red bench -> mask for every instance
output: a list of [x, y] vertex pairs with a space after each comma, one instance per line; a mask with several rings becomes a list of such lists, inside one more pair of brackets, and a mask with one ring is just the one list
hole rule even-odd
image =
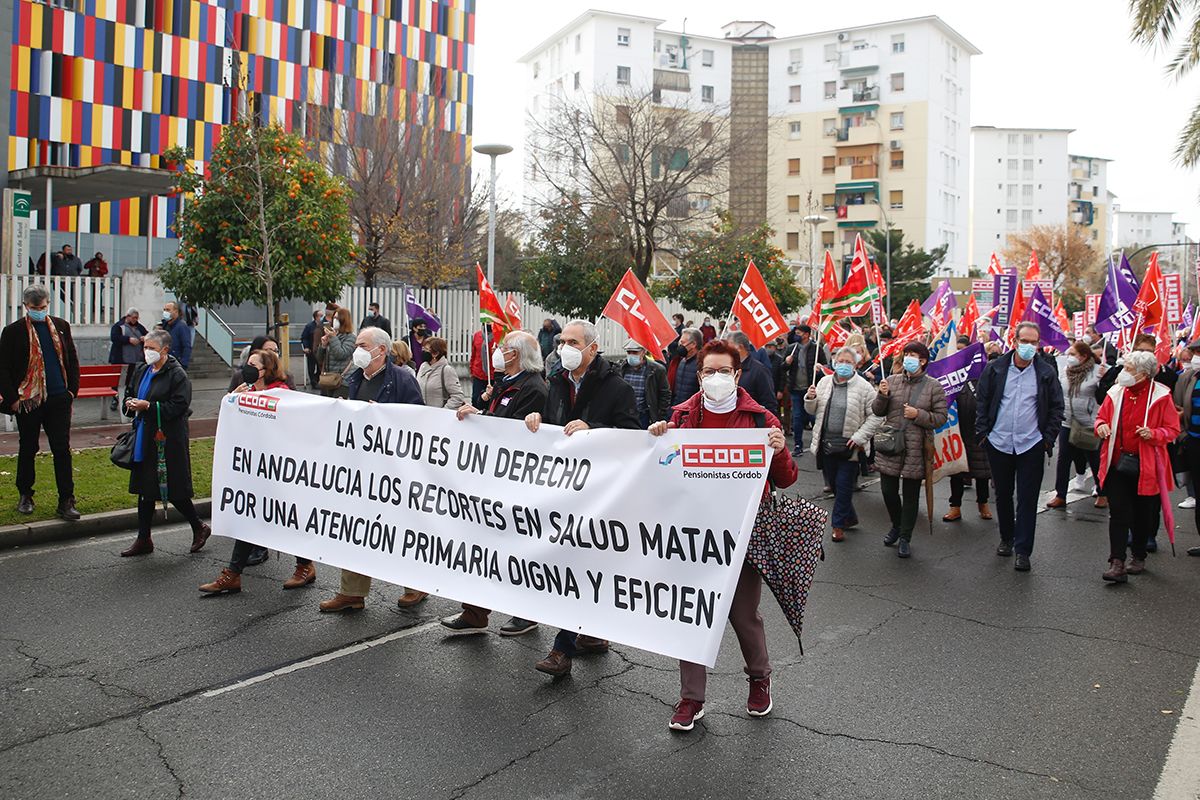
[[77, 398], [102, 398], [101, 419], [108, 420], [109, 399], [118, 397], [122, 378], [123, 364], [110, 365], [80, 366], [80, 386]]

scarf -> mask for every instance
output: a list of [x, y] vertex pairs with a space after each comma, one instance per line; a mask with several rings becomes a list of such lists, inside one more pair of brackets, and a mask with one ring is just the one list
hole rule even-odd
[[726, 414], [731, 412], [737, 407], [738, 401], [738, 394], [735, 387], [735, 391], [728, 396], [725, 400], [719, 402], [710, 400], [707, 396], [702, 394], [703, 407], [709, 412], [717, 414]]
[[[37, 408], [46, 398], [46, 386], [45, 363], [38, 334], [31, 319], [26, 314], [25, 319], [30, 349], [26, 374], [18, 389], [18, 411], [26, 413]], [[66, 376], [66, 369], [61, 338], [51, 318], [47, 317], [46, 321], [64, 377]]]
[[1066, 368], [1066, 373], [1068, 381], [1068, 395], [1073, 396], [1077, 395], [1085, 379], [1091, 375], [1095, 364], [1090, 360], [1086, 360], [1075, 366]]

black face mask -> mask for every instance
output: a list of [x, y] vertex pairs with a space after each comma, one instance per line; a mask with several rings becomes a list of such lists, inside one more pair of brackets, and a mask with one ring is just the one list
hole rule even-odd
[[241, 366], [241, 376], [245, 384], [254, 384], [259, 378], [259, 369], [253, 365], [248, 364]]

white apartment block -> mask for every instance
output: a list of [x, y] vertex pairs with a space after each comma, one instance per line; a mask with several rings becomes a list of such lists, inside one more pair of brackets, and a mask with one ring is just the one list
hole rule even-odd
[[[1118, 208], [1116, 213], [1117, 223], [1117, 247], [1128, 250], [1132, 248], [1166, 244], [1175, 245], [1194, 244], [1194, 240], [1187, 236], [1186, 223], [1173, 221], [1174, 212], [1152, 212], [1128, 211]], [[1189, 276], [1196, 259], [1199, 255], [1194, 248], [1173, 246], [1160, 249], [1160, 264]]]
[[1113, 200], [1115, 196], [1110, 192], [1107, 182], [1107, 170], [1110, 159], [1078, 155], [1069, 155], [1070, 180], [1069, 189], [1069, 217], [1071, 222], [1085, 227], [1094, 247], [1101, 253], [1107, 253], [1111, 247], [1113, 232]]
[[1070, 129], [1014, 128], [976, 126], [971, 129], [971, 186], [970, 217], [971, 221], [970, 266], [985, 273], [993, 251], [1002, 259], [1009, 235], [1027, 230], [1034, 225], [1064, 225], [1067, 220], [1070, 170], [1067, 141]]
[[[601, 11], [586, 11], [522, 57], [529, 77], [526, 111], [535, 117], [545, 113], [553, 98], [577, 93], [603, 94], [628, 87], [653, 92], [656, 98], [697, 108], [730, 108], [735, 127], [741, 115], [768, 140], [753, 143], [766, 154], [731, 164], [731, 205], [749, 221], [764, 218], [777, 232], [777, 242], [800, 273], [800, 284], [808, 289], [815, 271], [818, 279], [823, 249], [849, 259], [855, 234], [867, 229], [902, 229], [906, 241], [926, 249], [944, 244], [949, 248], [943, 272], [965, 276], [967, 265], [969, 155], [970, 57], [981, 52], [936, 15], [782, 38], [765, 21], [738, 21], [725, 26], [720, 37], [700, 36], [663, 29], [664, 20]], [[531, 207], [548, 187], [540, 183], [529, 162], [524, 166], [526, 207]], [[810, 251], [818, 269], [810, 270]]]

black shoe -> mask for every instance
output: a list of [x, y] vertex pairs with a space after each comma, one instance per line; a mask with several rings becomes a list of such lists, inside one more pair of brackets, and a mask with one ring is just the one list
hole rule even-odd
[[70, 497], [60, 500], [56, 512], [57, 516], [66, 521], [78, 521], [81, 517], [75, 506], [75, 501], [74, 497]]
[[538, 626], [537, 622], [532, 621], [517, 617], [513, 617], [499, 629], [500, 634], [504, 636], [516, 636], [531, 632]]
[[1002, 541], [996, 550], [996, 555], [1003, 557], [1009, 557], [1013, 555], [1013, 547], [1012, 543]]
[[488, 629], [486, 624], [480, 626], [472, 625], [465, 619], [463, 613], [453, 617], [440, 620], [441, 625], [451, 633], [447, 634], [453, 636], [486, 633]]
[[109, 410], [112, 411], [117, 411], [118, 407], [118, 402], [116, 397], [110, 399]]
[[893, 528], [884, 536], [883, 542], [884, 546], [890, 547], [895, 545], [900, 537], [899, 529]]
[[1147, 553], [1154, 553], [1158, 551], [1158, 547], [1157, 542], [1155, 537], [1149, 537], [1146, 543], [1145, 549]]
[[259, 547], [255, 547], [252, 551], [247, 559], [246, 564], [248, 566], [255, 566], [264, 563], [268, 558], [269, 554], [267, 548]]
[[1192, 547], [1187, 550], [1187, 556], [1200, 557], [1200, 546]]
[[1030, 571], [1031, 567], [1030, 557], [1027, 555], [1017, 554], [1014, 563], [1014, 570], [1019, 571], [1026, 572]]
[[910, 544], [909, 540], [904, 539], [900, 539], [897, 548], [897, 556], [900, 558], [909, 558], [911, 554]]
[[801, 446], [797, 446], [793, 448], [792, 454], [794, 458], [798, 458], [804, 456], [804, 450]]
[[19, 502], [16, 508], [17, 512], [23, 514], [32, 514], [34, 510], [34, 503], [32, 495], [21, 495]]

